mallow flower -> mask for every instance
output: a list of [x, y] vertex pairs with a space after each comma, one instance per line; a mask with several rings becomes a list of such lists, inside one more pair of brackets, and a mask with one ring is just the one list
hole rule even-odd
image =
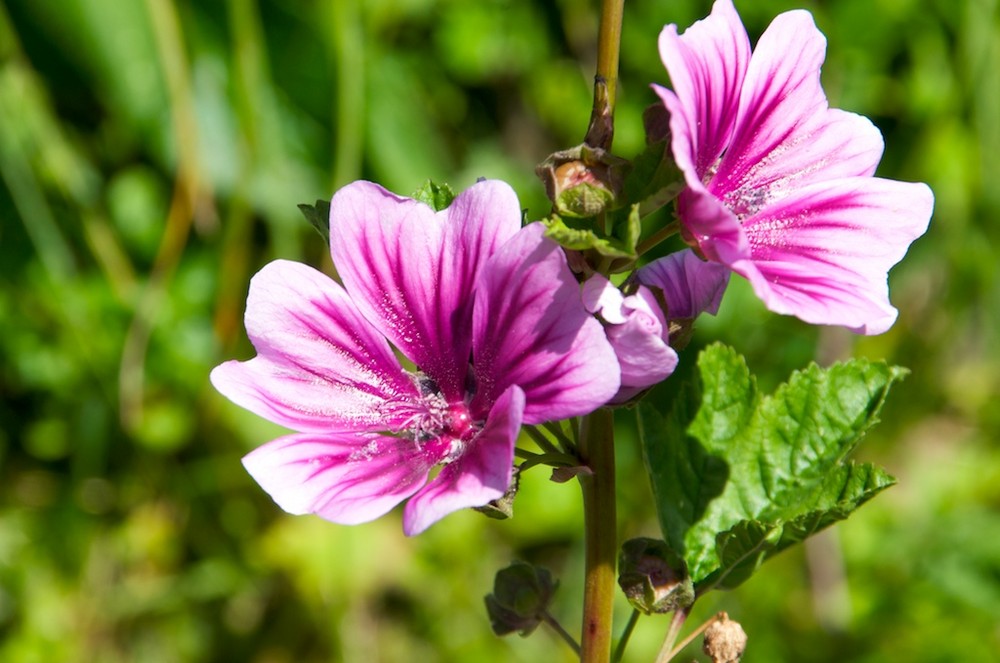
[[[372, 183], [358, 181], [336, 192], [330, 206], [330, 239], [333, 260], [344, 286], [306, 265], [282, 260], [268, 264], [251, 280], [245, 319], [246, 331], [258, 354], [247, 362], [229, 361], [213, 369], [211, 383], [234, 403], [297, 432], [258, 447], [242, 460], [247, 470], [284, 510], [295, 514], [314, 513], [336, 523], [353, 524], [376, 519], [409, 497], [403, 516], [405, 534], [417, 534], [451, 511], [483, 505], [502, 496], [511, 482], [514, 446], [520, 426], [585, 414], [604, 404], [619, 388], [619, 365], [599, 323], [584, 309], [578, 285], [559, 246], [544, 237], [540, 223], [520, 228], [521, 211], [515, 193], [501, 181], [481, 181], [456, 197], [448, 209], [436, 212], [422, 203], [392, 194]], [[441, 468], [428, 482], [432, 468]]]
[[670, 376], [678, 364], [678, 354], [671, 344], [670, 327], [692, 320], [703, 312], [715, 314], [728, 281], [729, 271], [722, 265], [702, 261], [692, 250], [684, 250], [659, 259], [639, 269], [626, 287], [629, 294], [624, 293], [602, 274], [594, 274], [583, 285], [584, 306], [603, 320], [607, 337], [617, 356], [621, 372], [621, 387], [611, 403], [623, 403]]
[[678, 198], [678, 213], [686, 239], [708, 259], [722, 263], [746, 278], [769, 309], [812, 323], [842, 325], [865, 335], [886, 332], [898, 315], [888, 300], [887, 271], [902, 258], [911, 242], [926, 231], [934, 200], [928, 186], [873, 177], [883, 151], [882, 134], [863, 116], [830, 108], [819, 80], [827, 43], [806, 10], [790, 11], [777, 16], [759, 40], [752, 54], [748, 37], [731, 0], [716, 0], [711, 14], [679, 35], [675, 24], [664, 27], [658, 47], [674, 89], [654, 86], [670, 114], [671, 152], [688, 185]]

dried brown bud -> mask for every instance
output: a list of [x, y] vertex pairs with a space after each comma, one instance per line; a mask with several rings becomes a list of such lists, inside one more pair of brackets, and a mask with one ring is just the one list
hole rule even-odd
[[664, 541], [646, 538], [636, 538], [624, 542], [619, 558], [619, 584], [631, 604], [645, 614], [669, 612], [692, 605], [694, 598], [693, 586], [684, 561]]
[[711, 657], [714, 663], [738, 663], [746, 647], [748, 637], [738, 622], [729, 619], [728, 615], [724, 612], [719, 615], [719, 619], [705, 630], [703, 649], [704, 653]]

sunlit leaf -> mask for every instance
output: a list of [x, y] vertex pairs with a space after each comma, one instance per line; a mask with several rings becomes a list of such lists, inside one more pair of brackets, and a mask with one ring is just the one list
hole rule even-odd
[[825, 369], [813, 365], [795, 374], [772, 395], [761, 397], [744, 362], [732, 349], [714, 344], [699, 356], [697, 379], [681, 392], [667, 414], [647, 401], [638, 410], [646, 461], [665, 538], [685, 558], [699, 593], [714, 586], [733, 587], [748, 578], [762, 561], [844, 517], [895, 481], [878, 468], [843, 461], [876, 419], [890, 386], [904, 376], [905, 370], [864, 360], [854, 360]]

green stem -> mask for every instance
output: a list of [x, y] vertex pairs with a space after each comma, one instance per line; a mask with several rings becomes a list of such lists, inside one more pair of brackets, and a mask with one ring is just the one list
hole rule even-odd
[[533, 440], [543, 452], [550, 454], [558, 454], [562, 451], [554, 445], [543, 432], [534, 426], [527, 425], [522, 428]]
[[612, 659], [612, 663], [620, 663], [629, 640], [641, 614], [638, 610], [634, 609], [619, 641], [615, 649]]
[[617, 540], [614, 449], [614, 424], [612, 411], [606, 408], [596, 411], [584, 418], [580, 436], [580, 457], [593, 473], [579, 476], [583, 494], [585, 537], [585, 577], [581, 653], [581, 663], [608, 663], [611, 654], [613, 601], [615, 596]]
[[575, 640], [562, 626], [559, 622], [546, 611], [541, 612], [542, 620], [551, 627], [570, 647], [578, 656], [581, 650], [579, 645]]
[[[711, 625], [716, 622], [721, 620], [726, 613], [721, 611], [709, 619], [693, 631], [674, 647], [668, 651], [662, 649], [656, 663], [667, 663], [671, 660], [700, 635]], [[675, 619], [677, 614], [680, 614], [675, 612]], [[684, 613], [685, 617], [688, 613]]]
[[673, 646], [688, 615], [688, 609], [675, 610], [667, 635], [656, 659], [656, 663], [666, 663], [672, 659], [676, 652]]
[[577, 451], [575, 442], [565, 434], [558, 423], [554, 422], [547, 422], [542, 425], [555, 439], [564, 452], [575, 455]]
[[659, 229], [647, 238], [639, 242], [636, 248], [636, 254], [640, 256], [650, 250], [663, 241], [680, 231], [680, 226], [678, 221], [674, 221]]
[[592, 115], [585, 141], [589, 146], [610, 150], [613, 138], [613, 119], [616, 96], [624, 0], [602, 0], [601, 19], [598, 40], [598, 52]]

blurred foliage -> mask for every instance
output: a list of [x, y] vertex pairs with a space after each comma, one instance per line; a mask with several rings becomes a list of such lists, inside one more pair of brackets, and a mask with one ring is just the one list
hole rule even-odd
[[[499, 523], [472, 512], [457, 514], [413, 541], [402, 537], [397, 516], [353, 528], [282, 514], [246, 475], [238, 458], [280, 431], [224, 401], [208, 387], [207, 371], [224, 358], [251, 356], [240, 322], [249, 276], [272, 257], [297, 259], [330, 269], [327, 249], [295, 208], [361, 176], [409, 194], [428, 178], [462, 189], [480, 176], [507, 179], [518, 190], [531, 219], [547, 212], [532, 166], [551, 152], [579, 143], [587, 126], [598, 4], [581, 0], [335, 0], [8, 0], [0, 6], [0, 571], [0, 661], [501, 661], [570, 660], [564, 645], [543, 632], [527, 640], [493, 638], [483, 603], [495, 570], [518, 558], [551, 567], [561, 582], [553, 611], [573, 631], [579, 618], [580, 515], [578, 490], [528, 471], [511, 521]], [[881, 176], [930, 182], [938, 198], [932, 227], [890, 279], [901, 320], [883, 337], [860, 338], [767, 314], [740, 280], [731, 287], [718, 317], [703, 321], [674, 384], [691, 370], [697, 347], [719, 338], [746, 354], [765, 391], [811, 360], [863, 355], [910, 367], [914, 373], [893, 393], [860, 456], [888, 467], [900, 484], [816, 543], [780, 556], [742, 588], [698, 603], [692, 621], [724, 608], [751, 634], [746, 661], [991, 661], [1000, 649], [1000, 333], [1000, 235], [1000, 186], [1000, 20], [997, 0], [756, 0], [737, 3], [754, 38], [777, 12], [805, 5], [831, 43], [823, 80], [832, 104], [871, 116], [887, 137]], [[642, 148], [641, 111], [655, 100], [648, 83], [667, 81], [656, 51], [656, 35], [668, 21], [684, 26], [709, 11], [708, 0], [629, 0], [626, 5], [616, 152], [630, 158]], [[657, 533], [630, 412], [621, 412], [619, 452], [622, 538]], [[664, 616], [641, 619], [627, 660], [651, 660], [668, 625]]]

